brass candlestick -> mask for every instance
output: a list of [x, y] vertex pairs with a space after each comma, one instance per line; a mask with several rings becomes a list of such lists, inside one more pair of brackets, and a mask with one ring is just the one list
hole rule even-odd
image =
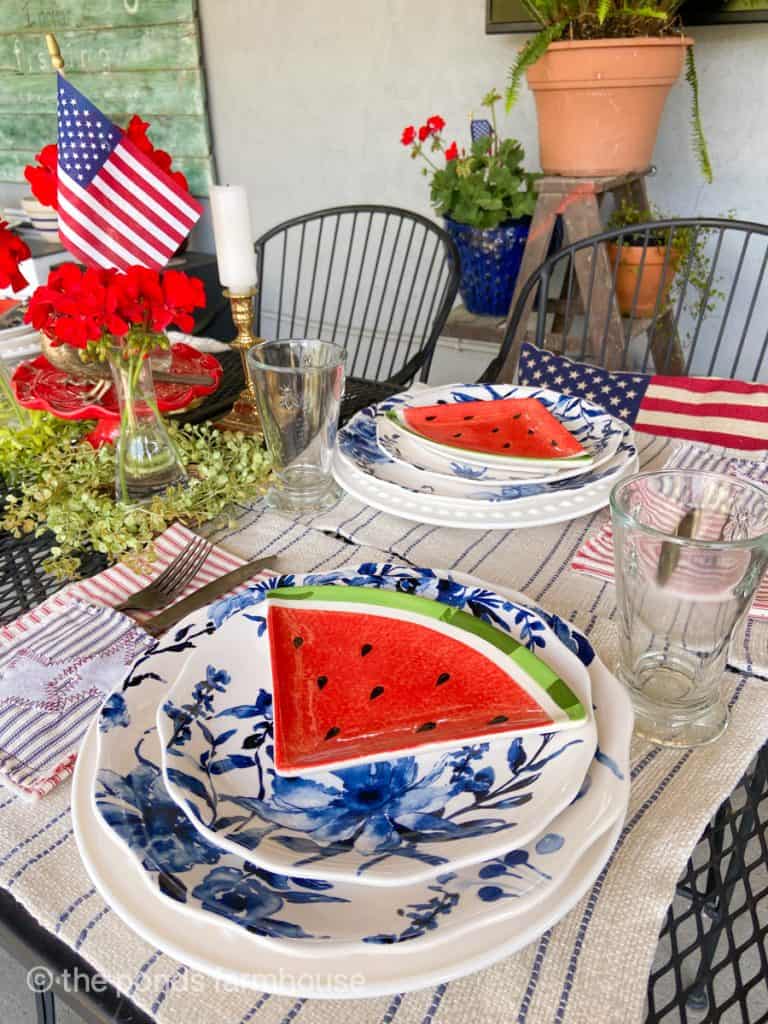
[[228, 289], [223, 289], [223, 294], [230, 300], [233, 320], [237, 330], [237, 336], [231, 343], [232, 347], [240, 352], [244, 377], [246, 385], [230, 411], [215, 424], [221, 429], [241, 431], [248, 434], [261, 433], [261, 424], [257, 409], [256, 392], [247, 362], [247, 352], [255, 345], [264, 340], [254, 335], [252, 328], [253, 316], [253, 298], [256, 293], [256, 288], [251, 288], [247, 292], [233, 293]]

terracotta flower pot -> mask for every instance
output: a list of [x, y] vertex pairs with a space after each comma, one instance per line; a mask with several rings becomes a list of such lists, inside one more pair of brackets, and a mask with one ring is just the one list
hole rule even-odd
[[[619, 261], [616, 277], [615, 293], [620, 312], [624, 315], [633, 315], [640, 318], [652, 317], [656, 311], [663, 312], [667, 305], [668, 295], [681, 259], [681, 252], [673, 250], [665, 267], [667, 249], [663, 246], [648, 246], [644, 261], [643, 256], [644, 246], [638, 246], [609, 244], [608, 251], [612, 267]], [[659, 300], [660, 289], [662, 293]]]
[[535, 96], [538, 118], [541, 165], [544, 173], [584, 177], [613, 175], [644, 170], [650, 165], [664, 103], [683, 66], [686, 48], [694, 43], [688, 37], [672, 36], [570, 41], [552, 43], [545, 54], [527, 73], [528, 83]]

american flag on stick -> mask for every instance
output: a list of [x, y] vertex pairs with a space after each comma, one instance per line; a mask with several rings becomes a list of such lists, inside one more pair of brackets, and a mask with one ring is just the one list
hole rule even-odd
[[126, 270], [131, 264], [161, 269], [188, 235], [202, 212], [200, 204], [135, 146], [127, 136], [59, 73], [58, 77], [58, 205], [60, 237], [68, 249], [84, 264]]

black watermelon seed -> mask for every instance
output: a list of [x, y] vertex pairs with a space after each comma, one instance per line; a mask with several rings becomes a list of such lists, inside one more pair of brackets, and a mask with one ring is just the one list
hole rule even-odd
[[494, 427], [491, 431], [492, 433], [496, 433], [500, 431], [500, 428], [498, 427]]
[[293, 638], [293, 644], [295, 648], [299, 648], [303, 643], [304, 642], [302, 637], [297, 636]]
[[511, 443], [509, 442], [507, 442], [503, 444], [503, 448], [505, 449], [509, 449], [511, 447]]
[[317, 683], [318, 689], [322, 690], [326, 686], [328, 679], [326, 675], [322, 675], [317, 678]]
[[361, 648], [361, 656], [366, 656], [373, 649], [371, 644], [365, 643]]
[[325, 736], [325, 740], [329, 740], [333, 738], [338, 735], [341, 731], [339, 727], [333, 727], [328, 730]]
[[517, 413], [512, 416], [512, 419], [516, 420], [520, 418], [521, 418], [521, 413]]
[[466, 415], [462, 418], [466, 421], [470, 421], [474, 418], [473, 415]]
[[527, 433], [529, 434], [527, 435], [532, 435], [536, 432], [532, 429], [528, 429]]
[[419, 726], [416, 730], [417, 734], [418, 733], [434, 730], [436, 727], [436, 722], [426, 722]]
[[491, 725], [501, 724], [508, 721], [508, 716], [504, 715], [498, 715], [492, 719], [486, 724]]
[[442, 685], [447, 682], [450, 678], [450, 674], [443, 671], [438, 677], [435, 685], [438, 686]]
[[436, 417], [435, 415], [430, 415], [426, 417], [425, 418], [427, 422], [435, 421]]
[[384, 691], [384, 687], [379, 685], [373, 688], [370, 693], [369, 699], [373, 700], [380, 696]]
[[459, 438], [463, 435], [459, 432], [453, 435], [454, 438]]
[[551, 440], [551, 445], [556, 448], [559, 446], [557, 441], [555, 440]]

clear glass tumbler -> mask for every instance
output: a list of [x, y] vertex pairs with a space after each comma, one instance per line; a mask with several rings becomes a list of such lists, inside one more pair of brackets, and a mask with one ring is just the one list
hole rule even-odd
[[338, 499], [341, 493], [331, 476], [331, 462], [338, 424], [340, 404], [344, 389], [344, 349], [332, 343], [319, 340], [287, 340], [261, 343], [249, 350], [248, 359], [266, 443], [273, 462], [275, 483], [267, 496], [268, 503], [279, 510], [301, 512], [328, 507]]
[[728, 713], [720, 692], [730, 638], [751, 604], [768, 561], [768, 491], [746, 480], [718, 474], [680, 470], [660, 471], [635, 475], [615, 485], [611, 497], [620, 645], [619, 676], [629, 689], [636, 713], [636, 733], [650, 740], [667, 746], [695, 746], [715, 740], [727, 727]]

